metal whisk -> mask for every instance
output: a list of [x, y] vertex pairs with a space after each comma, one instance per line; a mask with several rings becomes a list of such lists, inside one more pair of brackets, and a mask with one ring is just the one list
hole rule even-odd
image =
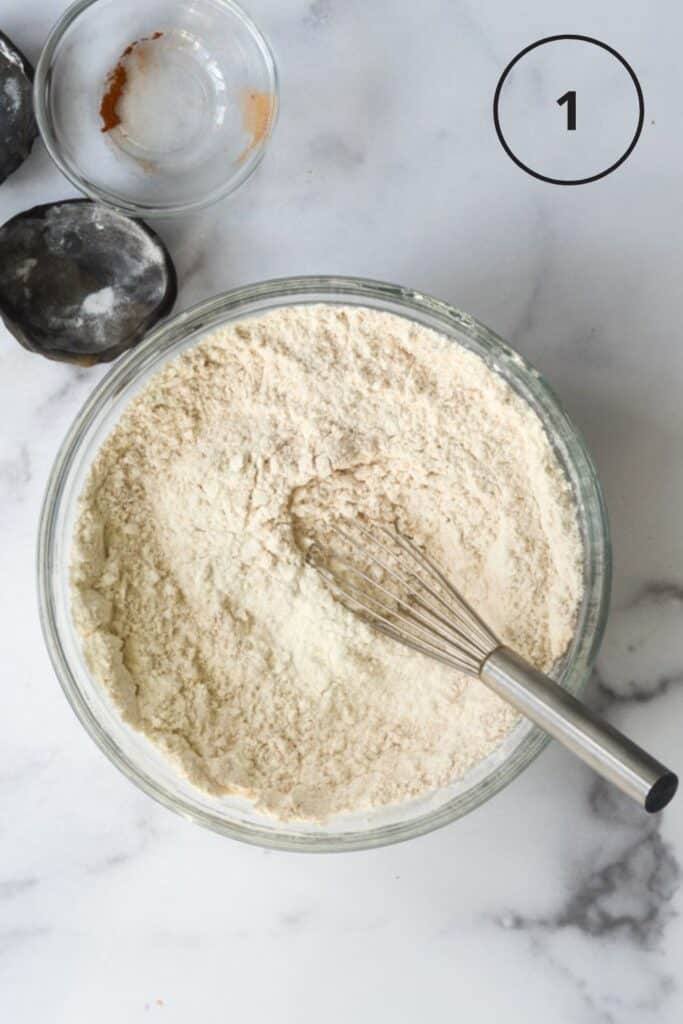
[[434, 562], [410, 540], [396, 530], [354, 521], [342, 520], [328, 526], [338, 543], [328, 548], [312, 540], [307, 557], [343, 600], [376, 630], [425, 655], [478, 679], [651, 813], [662, 809], [674, 796], [678, 783], [677, 776], [511, 649], [502, 644], [488, 626]]

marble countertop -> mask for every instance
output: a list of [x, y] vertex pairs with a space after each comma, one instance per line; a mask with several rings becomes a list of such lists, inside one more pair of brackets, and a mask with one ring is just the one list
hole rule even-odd
[[[589, 441], [603, 481], [612, 522], [615, 564], [612, 614], [591, 692], [609, 718], [680, 770], [683, 711], [683, 401], [683, 343], [679, 324], [683, 210], [679, 44], [683, 15], [678, 4], [575, 0], [570, 15], [540, 0], [514, 4], [393, 0], [249, 0], [249, 10], [273, 42], [282, 75], [282, 117], [270, 151], [255, 177], [233, 197], [198, 216], [157, 224], [177, 263], [181, 284], [177, 309], [244, 282], [297, 273], [350, 273], [411, 285], [459, 305], [504, 335], [547, 376]], [[43, 647], [36, 610], [34, 551], [39, 506], [52, 459], [70, 422], [102, 371], [77, 369], [31, 356], [0, 328], [0, 581], [2, 690], [0, 724], [0, 1019], [12, 1024], [127, 1024], [282, 1020], [289, 1024], [439, 1021], [592, 1024], [674, 1023], [683, 1020], [681, 884], [683, 798], [655, 818], [634, 810], [553, 744], [515, 784], [464, 820], [414, 842], [373, 852], [320, 857], [262, 852], [210, 834], [157, 806], [114, 769], [85, 735], [62, 696]], [[512, 56], [532, 41], [563, 31], [597, 36], [627, 56], [642, 82], [646, 114], [642, 138], [626, 163], [607, 178], [576, 188], [555, 187], [526, 175], [505, 155], [492, 128], [491, 103], [496, 81]], [[38, 142], [31, 157], [0, 189], [0, 223], [28, 206], [73, 195]], [[63, 0], [4, 0], [1, 27], [34, 61]]]

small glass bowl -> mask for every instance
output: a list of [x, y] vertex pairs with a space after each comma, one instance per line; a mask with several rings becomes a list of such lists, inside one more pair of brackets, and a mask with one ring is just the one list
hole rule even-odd
[[[136, 216], [169, 216], [203, 207], [229, 194], [248, 178], [262, 159], [278, 113], [278, 88], [275, 61], [265, 38], [241, 8], [231, 0], [79, 0], [67, 10], [49, 34], [35, 71], [34, 100], [38, 128], [52, 159], [69, 180], [85, 194]], [[101, 104], [107, 94], [109, 111], [102, 115]]]
[[142, 789], [169, 808], [224, 835], [263, 846], [300, 851], [340, 851], [377, 847], [427, 833], [473, 810], [513, 780], [545, 746], [548, 738], [527, 720], [521, 720], [499, 748], [464, 777], [443, 788], [406, 803], [338, 817], [323, 824], [300, 822], [284, 823], [256, 812], [247, 800], [209, 796], [189, 784], [143, 735], [124, 724], [105, 692], [87, 671], [70, 614], [69, 555], [78, 499], [93, 458], [131, 399], [166, 362], [222, 325], [283, 306], [311, 303], [353, 304], [393, 313], [436, 331], [480, 355], [539, 415], [572, 489], [578, 513], [584, 552], [584, 593], [572, 644], [552, 675], [574, 695], [583, 690], [603, 634], [609, 599], [611, 563], [607, 518], [597, 474], [583, 440], [540, 374], [482, 324], [447, 304], [408, 289], [369, 280], [333, 277], [287, 278], [248, 286], [206, 301], [160, 325], [140, 345], [121, 358], [97, 386], [76, 419], [57, 456], [44, 499], [38, 545], [38, 585], [42, 627], [54, 668], [74, 711], [90, 735], [117, 767]]

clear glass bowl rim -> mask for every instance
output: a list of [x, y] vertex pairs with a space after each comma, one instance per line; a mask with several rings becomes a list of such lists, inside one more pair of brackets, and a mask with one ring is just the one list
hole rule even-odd
[[41, 51], [36, 67], [33, 88], [34, 111], [40, 135], [51, 159], [64, 176], [79, 190], [91, 199], [102, 202], [120, 211], [136, 217], [173, 217], [200, 210], [228, 196], [243, 184], [254, 172], [262, 160], [277, 123], [279, 111], [279, 76], [274, 54], [265, 36], [246, 12], [233, 0], [213, 0], [230, 11], [248, 31], [262, 54], [270, 79], [273, 107], [269, 130], [254, 151], [254, 158], [246, 162], [241, 170], [212, 191], [192, 201], [162, 206], [124, 199], [115, 193], [91, 183], [63, 156], [53, 124], [48, 101], [54, 57], [63, 38], [82, 13], [102, 0], [76, 0], [61, 16], [51, 29]]
[[560, 438], [579, 476], [584, 523], [589, 531], [587, 597], [588, 619], [562, 672], [562, 684], [576, 695], [583, 692], [603, 636], [608, 612], [611, 581], [611, 550], [607, 514], [599, 479], [586, 444], [548, 384], [534, 368], [485, 325], [448, 303], [407, 288], [375, 280], [335, 276], [311, 276], [276, 279], [240, 287], [202, 302], [160, 323], [142, 343], [121, 357], [95, 387], [77, 415], [58, 452], [49, 477], [41, 512], [37, 550], [37, 584], [41, 627], [52, 665], [66, 696], [81, 724], [104, 753], [132, 782], [164, 806], [216, 832], [255, 845], [291, 851], [335, 852], [373, 848], [413, 838], [447, 825], [485, 802], [516, 778], [537, 757], [550, 739], [534, 726], [509, 757], [472, 788], [420, 818], [353, 833], [304, 834], [279, 821], [269, 830], [234, 822], [169, 793], [161, 784], [131, 761], [96, 719], [83, 695], [63, 649], [56, 620], [57, 595], [53, 585], [55, 539], [66, 484], [90, 428], [107, 403], [145, 371], [163, 364], [165, 354], [190, 334], [207, 333], [223, 323], [285, 305], [306, 302], [349, 302], [398, 313], [439, 330], [438, 323], [466, 338], [470, 347], [491, 358], [531, 394], [547, 414], [544, 422], [552, 440]]

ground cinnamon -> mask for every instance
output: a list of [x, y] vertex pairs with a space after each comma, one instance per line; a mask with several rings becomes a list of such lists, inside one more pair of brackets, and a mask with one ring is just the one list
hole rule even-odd
[[250, 89], [243, 89], [240, 99], [243, 127], [246, 133], [251, 136], [250, 141], [237, 158], [240, 163], [249, 155], [265, 137], [269, 130], [273, 112], [273, 97], [271, 93]]
[[109, 73], [106, 80], [106, 88], [101, 100], [99, 112], [102, 123], [101, 132], [107, 132], [121, 123], [121, 119], [117, 111], [118, 104], [125, 90], [128, 76], [126, 66], [127, 59], [136, 47], [141, 43], [153, 41], [162, 37], [163, 33], [158, 30], [149, 37], [142, 37], [128, 45], [122, 53], [116, 65]]

